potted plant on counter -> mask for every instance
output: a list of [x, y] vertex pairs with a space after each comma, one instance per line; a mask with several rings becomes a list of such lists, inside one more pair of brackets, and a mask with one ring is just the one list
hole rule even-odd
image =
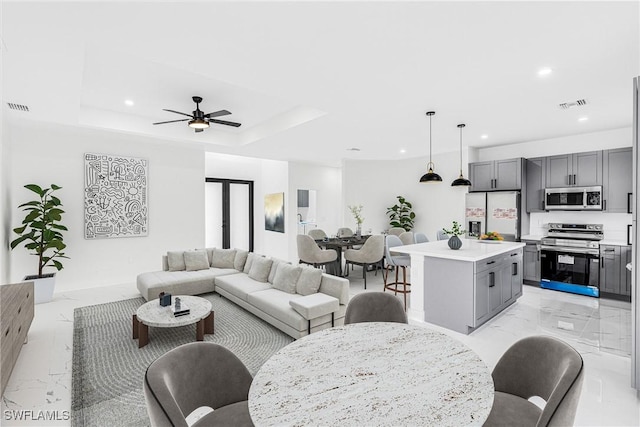
[[453, 221], [452, 229], [448, 230], [443, 228], [444, 233], [451, 236], [448, 240], [448, 246], [454, 250], [458, 250], [462, 246], [462, 242], [458, 236], [462, 235], [467, 231], [461, 229], [460, 225], [457, 221]]
[[60, 223], [64, 211], [60, 208], [63, 204], [53, 193], [62, 188], [54, 184], [49, 188], [42, 188], [34, 183], [23, 186], [38, 195], [37, 199], [22, 204], [18, 207], [23, 209], [27, 213], [20, 226], [12, 230], [20, 236], [12, 241], [10, 245], [12, 250], [23, 242], [25, 248], [38, 258], [38, 274], [27, 276], [23, 280], [34, 282], [34, 299], [36, 304], [51, 301], [55, 284], [55, 273], [44, 274], [44, 268], [52, 267], [60, 271], [63, 267], [60, 258], [68, 258], [63, 251], [66, 247], [63, 241], [62, 231], [67, 231], [66, 227]]

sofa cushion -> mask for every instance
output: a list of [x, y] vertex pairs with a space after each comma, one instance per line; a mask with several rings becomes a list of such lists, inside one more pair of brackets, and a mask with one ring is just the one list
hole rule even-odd
[[234, 262], [236, 253], [236, 249], [224, 249], [214, 248], [212, 257], [211, 262], [211, 267], [220, 268], [234, 268]]
[[292, 307], [307, 320], [315, 318], [338, 311], [340, 305], [338, 299], [322, 293], [315, 293], [315, 294], [291, 299], [289, 302]]
[[234, 261], [234, 268], [239, 271], [243, 271], [244, 266], [248, 256], [248, 251], [239, 249], [236, 249], [236, 253]]
[[256, 256], [258, 256], [251, 252], [249, 252], [246, 260], [245, 263], [244, 267], [242, 271], [243, 273], [248, 274], [252, 265], [253, 261], [256, 257]]
[[211, 261], [213, 256], [213, 252], [215, 248], [205, 248], [205, 250], [207, 253], [209, 265], [211, 266]]
[[304, 296], [313, 294], [318, 292], [321, 283], [322, 277], [322, 270], [316, 268], [310, 267], [302, 267], [296, 286], [296, 292], [299, 294]]
[[249, 273], [249, 277], [260, 282], [268, 282], [269, 275], [273, 262], [271, 259], [263, 257], [255, 257], [251, 266]]
[[273, 262], [269, 275], [268, 280], [268, 282], [273, 284], [278, 265], [282, 263], [285, 264], [291, 264], [281, 259], [275, 258], [270, 258]]
[[184, 271], [186, 268], [183, 253], [184, 255], [184, 251], [168, 251], [167, 254], [168, 259], [169, 271]]
[[259, 282], [250, 278], [247, 274], [241, 273], [235, 274], [222, 276], [215, 279], [215, 285], [217, 290], [219, 288], [247, 302], [247, 295], [254, 292], [271, 289], [271, 285], [268, 283]]
[[296, 284], [301, 273], [302, 268], [281, 262], [277, 265], [277, 271], [273, 280], [273, 288], [292, 294], [296, 294]]
[[205, 250], [196, 250], [192, 251], [184, 251], [184, 261], [187, 271], [208, 270], [209, 268], [209, 263], [207, 254]]
[[297, 296], [274, 289], [265, 290], [249, 293], [247, 297], [247, 302], [260, 310], [295, 329], [299, 331], [306, 330], [308, 325], [307, 319], [305, 319], [290, 306], [289, 301]]
[[206, 270], [170, 272], [172, 271], [160, 271], [143, 273], [137, 276], [137, 287], [141, 294], [148, 300], [157, 298], [159, 292], [167, 292], [177, 295], [195, 295], [215, 291], [214, 278], [219, 276], [237, 273], [235, 269], [224, 269], [210, 268]]

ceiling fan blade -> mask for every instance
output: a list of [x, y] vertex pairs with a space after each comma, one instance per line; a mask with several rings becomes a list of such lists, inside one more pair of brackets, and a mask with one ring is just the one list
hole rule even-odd
[[179, 114], [193, 118], [193, 115], [173, 110], [167, 109], [163, 109], [163, 111], [171, 112], [174, 113]]
[[205, 131], [203, 130], [205, 129], [197, 128], [195, 130], [196, 133], [201, 132]]
[[238, 127], [242, 125], [239, 123], [227, 121], [220, 120], [214, 119], [210, 119], [209, 122], [214, 123], [226, 125], [236, 127]]
[[153, 125], [164, 124], [168, 123], [181, 122], [186, 121], [191, 119], [179, 119], [177, 120], [166, 121], [153, 123]]
[[214, 112], [205, 114], [204, 117], [206, 118], [210, 118], [222, 116], [232, 114], [232, 113], [226, 110], [221, 110]]

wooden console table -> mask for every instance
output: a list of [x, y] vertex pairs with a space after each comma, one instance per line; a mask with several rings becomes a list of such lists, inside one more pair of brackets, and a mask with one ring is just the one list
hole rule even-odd
[[32, 322], [34, 315], [34, 286], [33, 282], [26, 282], [17, 284], [9, 284], [0, 286], [0, 363], [1, 393], [3, 394], [8, 381], [23, 344], [26, 340], [28, 331]]

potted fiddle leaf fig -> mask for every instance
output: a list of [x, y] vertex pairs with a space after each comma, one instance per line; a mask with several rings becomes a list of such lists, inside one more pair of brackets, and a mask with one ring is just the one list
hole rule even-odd
[[11, 249], [15, 249], [18, 245], [23, 244], [25, 248], [38, 258], [38, 274], [27, 276], [23, 280], [34, 282], [34, 295], [35, 303], [49, 302], [52, 298], [55, 282], [55, 273], [44, 273], [45, 268], [55, 268], [58, 272], [64, 267], [59, 259], [68, 258], [63, 251], [66, 247], [63, 238], [62, 232], [68, 229], [60, 223], [64, 212], [61, 208], [62, 202], [53, 193], [62, 188], [54, 184], [49, 188], [42, 188], [34, 183], [23, 186], [39, 196], [35, 199], [17, 206], [27, 212], [21, 226], [12, 230], [20, 236], [11, 242]]
[[391, 207], [387, 208], [387, 215], [389, 218], [389, 223], [391, 227], [401, 227], [405, 229], [405, 231], [409, 231], [414, 227], [415, 214], [412, 209], [412, 204], [402, 196], [397, 196], [398, 203]]

